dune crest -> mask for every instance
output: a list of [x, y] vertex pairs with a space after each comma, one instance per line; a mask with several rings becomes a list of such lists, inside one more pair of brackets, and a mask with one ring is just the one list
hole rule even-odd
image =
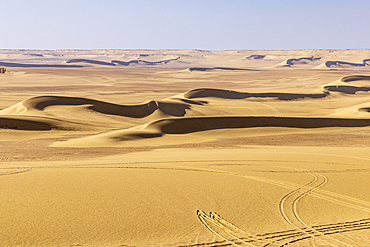
[[51, 130], [54, 126], [46, 122], [29, 119], [24, 119], [5, 117], [0, 117], [0, 129], [5, 129], [24, 130], [43, 131], [47, 130]]
[[186, 70], [191, 71], [215, 71], [219, 70], [223, 71], [221, 70], [230, 71], [252, 71], [252, 69], [235, 68], [221, 67], [191, 67]]
[[349, 83], [347, 82], [360, 81], [369, 81], [370, 84], [370, 76], [358, 75], [353, 75], [351, 76], [347, 76], [342, 78], [341, 81], [344, 82]]
[[157, 110], [159, 110], [165, 114], [172, 116], [184, 116], [187, 109], [190, 109], [190, 105], [186, 103], [167, 102], [151, 101], [138, 105], [119, 105], [111, 103], [95, 100], [85, 98], [54, 96], [41, 96], [28, 99], [22, 102], [1, 111], [0, 114], [5, 115], [22, 115], [33, 114], [44, 111], [45, 108], [52, 106], [64, 105], [66, 106], [87, 105], [88, 109], [104, 114], [121, 116], [135, 118], [143, 118], [148, 116]]
[[263, 59], [267, 56], [265, 55], [251, 55], [245, 58], [251, 60], [258, 59]]
[[128, 129], [119, 130], [79, 139], [63, 142], [57, 142], [54, 146], [91, 146], [120, 145], [120, 142], [140, 139], [157, 138], [166, 135], [177, 135], [186, 134], [204, 131], [223, 129], [252, 128], [275, 127], [308, 129], [342, 127], [363, 127], [370, 126], [370, 119], [333, 118], [311, 118], [283, 117], [252, 117], [231, 116], [229, 117], [193, 117], [174, 119], [164, 119], [148, 123], [148, 124]]
[[56, 64], [42, 64], [36, 63], [38, 64], [23, 63], [5, 62], [0, 62], [0, 66], [9, 67], [16, 67], [35, 68], [81, 68], [84, 66], [76, 65]]
[[370, 59], [366, 59], [361, 62], [363, 63], [357, 63], [342, 61], [327, 61], [324, 63], [316, 67], [318, 69], [322, 69], [327, 68], [331, 69], [332, 68], [342, 68], [340, 67], [347, 68], [365, 67], [369, 66], [369, 63]]
[[114, 66], [116, 65], [114, 63], [101, 61], [88, 59], [70, 59], [65, 62], [67, 63], [83, 63], [99, 65]]
[[338, 92], [346, 94], [354, 94], [357, 92], [366, 92], [370, 91], [370, 87], [363, 87], [344, 85], [327, 85], [329, 86], [324, 86], [323, 89], [328, 92]]
[[139, 59], [135, 60], [128, 61], [128, 62], [117, 60], [112, 60], [111, 63], [124, 66], [128, 66], [132, 64], [136, 64], [153, 65], [168, 64], [168, 63], [179, 60], [180, 58], [181, 57], [177, 57], [177, 58], [165, 60], [155, 61], [153, 62]]
[[307, 64], [308, 61], [311, 62], [322, 59], [320, 58], [322, 57], [318, 57], [310, 56], [312, 57], [308, 57], [296, 58], [289, 59], [285, 61], [282, 63], [283, 67], [291, 67], [295, 65], [302, 64]]

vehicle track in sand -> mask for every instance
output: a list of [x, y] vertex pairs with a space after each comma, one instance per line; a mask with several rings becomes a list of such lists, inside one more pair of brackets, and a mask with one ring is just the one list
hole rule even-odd
[[[185, 163], [232, 162], [249, 162], [252, 160], [209, 160], [207, 161], [179, 161], [157, 162], [133, 162], [95, 165], [87, 166], [43, 166], [37, 168], [83, 168], [92, 169], [96, 168], [117, 169], [173, 170], [178, 171], [214, 173], [242, 177], [271, 184], [293, 190], [283, 197], [278, 205], [283, 218], [296, 229], [291, 233], [265, 238], [247, 233], [226, 220], [222, 218], [212, 211], [209, 216], [201, 210], [197, 210], [197, 215], [200, 220], [213, 234], [222, 239], [225, 243], [235, 245], [260, 246], [283, 246], [303, 240], [316, 238], [330, 246], [352, 246], [353, 240], [346, 238], [342, 240], [335, 239], [329, 235], [355, 230], [370, 229], [370, 221], [364, 225], [355, 225], [331, 227], [322, 229], [314, 226], [310, 227], [299, 217], [297, 210], [297, 203], [304, 197], [308, 195], [355, 209], [370, 212], [370, 203], [365, 201], [331, 192], [320, 189], [328, 180], [325, 176], [316, 172], [274, 165], [270, 167], [285, 168], [285, 171], [272, 169], [260, 170], [254, 170], [260, 172], [275, 172], [298, 173], [305, 173], [312, 176], [314, 179], [304, 186], [284, 181], [245, 174], [214, 169], [201, 169], [193, 167], [184, 166], [179, 166], [178, 163]], [[360, 169], [350, 169], [354, 172], [369, 172], [370, 168], [365, 169], [361, 167]], [[356, 247], [362, 245], [358, 243], [354, 243]], [[330, 172], [335, 172], [335, 170], [330, 170]], [[174, 162], [178, 165], [173, 166]], [[342, 172], [341, 169], [336, 172]]]
[[[246, 242], [250, 245], [258, 247], [267, 246], [279, 247], [286, 246], [296, 243], [300, 241], [307, 240], [314, 238], [314, 232], [312, 232], [312, 236], [308, 235], [305, 233], [296, 229], [291, 230], [276, 232], [271, 232], [253, 235], [258, 240], [247, 237], [243, 237], [228, 239], [227, 241], [223, 239], [223, 240], [205, 243], [202, 243], [182, 246], [194, 247], [199, 246], [226, 246], [235, 245], [239, 246], [245, 242]], [[345, 233], [354, 231], [365, 230], [370, 230], [370, 218], [353, 221], [339, 223], [320, 225], [316, 225], [311, 227], [316, 231], [326, 236], [337, 235], [341, 233]], [[263, 242], [270, 242], [267, 244], [263, 244]]]
[[10, 157], [4, 158], [6, 157], [0, 157], [0, 176], [7, 175], [17, 174], [26, 172], [31, 171], [35, 168], [34, 167], [28, 166], [20, 166], [5, 164], [3, 163], [9, 163], [10, 159]]
[[[308, 173], [313, 176], [313, 180], [307, 184], [294, 190], [283, 197], [279, 203], [279, 210], [284, 219], [301, 234], [298, 234], [299, 238], [294, 240], [290, 240], [281, 245], [282, 246], [305, 239], [312, 238], [316, 238], [330, 246], [355, 246], [364, 246], [345, 236], [341, 236], [342, 240], [341, 240], [328, 236], [326, 232], [322, 232], [306, 224], [297, 213], [297, 204], [301, 199], [315, 190], [323, 186], [328, 180], [326, 176], [310, 171], [302, 171]], [[253, 240], [253, 242], [265, 242], [266, 240], [246, 233], [242, 230], [229, 223], [225, 225], [223, 223], [227, 221], [218, 216], [217, 218], [211, 216], [218, 214], [211, 212], [209, 217], [203, 212], [200, 214], [198, 210], [198, 217], [207, 228], [212, 230], [213, 233], [217, 232], [212, 229], [210, 225], [206, 222], [207, 219], [217, 227], [232, 237], [232, 240], [227, 239], [219, 233], [216, 234], [234, 245], [247, 244], [249, 247], [251, 244], [245, 242], [245, 239], [249, 240]], [[288, 238], [293, 237], [288, 235], [283, 238], [277, 239], [262, 246], [274, 246]], [[229, 234], [234, 229], [238, 229], [239, 232], [243, 232], [243, 235], [250, 235], [247, 237], [239, 237], [235, 234]], [[208, 218], [217, 219], [217, 222], [213, 222]], [[231, 228], [227, 228], [227, 226], [231, 226]], [[297, 233], [293, 234], [297, 236]]]
[[[330, 246], [364, 246], [348, 238], [341, 236], [341, 241], [331, 236], [346, 232], [366, 229], [370, 229], [370, 219], [364, 219], [352, 222], [338, 223], [328, 225], [310, 226], [301, 219], [297, 211], [298, 202], [303, 198], [308, 195], [341, 205], [366, 212], [370, 212], [370, 202], [335, 193], [321, 189], [322, 186], [327, 183], [328, 179], [322, 173], [329, 172], [343, 172], [344, 170], [320, 170], [321, 174], [316, 171], [311, 171], [282, 166], [275, 164], [281, 162], [294, 162], [313, 163], [311, 162], [287, 160], [257, 160], [240, 159], [236, 160], [200, 160], [149, 162], [123, 162], [104, 164], [100, 163], [93, 165], [83, 165], [37, 166], [35, 169], [53, 169], [64, 168], [95, 169], [99, 168], [112, 169], [134, 169], [171, 170], [189, 172], [200, 172], [211, 173], [242, 177], [249, 179], [266, 183], [292, 190], [282, 198], [279, 204], [279, 209], [283, 218], [294, 228], [293, 230], [275, 233], [256, 234], [254, 235], [246, 232], [212, 211], [209, 216], [201, 210], [196, 211], [199, 219], [213, 234], [222, 239], [219, 243], [225, 245], [258, 246], [270, 246], [272, 247], [289, 245], [303, 240], [312, 239], [319, 239]], [[247, 174], [217, 169], [200, 168], [180, 165], [182, 163], [197, 163], [212, 163], [207, 166], [218, 166], [234, 164], [237, 162], [242, 165], [261, 161], [274, 163], [271, 165], [259, 165], [270, 169], [251, 169], [246, 171], [284, 173], [303, 173], [308, 174], [313, 177], [312, 181], [304, 185], [289, 182], [260, 176], [253, 176]], [[370, 167], [365, 165], [359, 165], [334, 163], [338, 165], [351, 166], [357, 167], [345, 170], [346, 172], [370, 172]], [[19, 173], [32, 170], [35, 168], [28, 166], [12, 166], [12, 171], [6, 170], [1, 175], [5, 175]], [[313, 162], [316, 163], [335, 164], [331, 162]], [[217, 242], [213, 242], [212, 246], [217, 246]], [[0, 161], [7, 161], [3, 157]]]

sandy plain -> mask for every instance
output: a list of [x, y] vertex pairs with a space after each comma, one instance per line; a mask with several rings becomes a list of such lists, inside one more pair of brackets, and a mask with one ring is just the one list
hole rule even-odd
[[0, 246], [288, 246], [370, 246], [370, 50], [232, 51], [172, 50], [68, 50], [56, 51], [0, 50], [0, 66], [8, 70], [0, 76], [0, 230]]

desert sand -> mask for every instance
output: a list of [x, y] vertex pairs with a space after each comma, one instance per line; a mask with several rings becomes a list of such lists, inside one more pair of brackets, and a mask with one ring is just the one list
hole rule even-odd
[[0, 246], [278, 246], [370, 246], [370, 50], [222, 51], [178, 50], [0, 50], [0, 66], [7, 70], [0, 74], [0, 230]]

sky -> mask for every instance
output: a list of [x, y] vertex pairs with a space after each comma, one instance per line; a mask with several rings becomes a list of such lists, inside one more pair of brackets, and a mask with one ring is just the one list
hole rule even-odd
[[305, 49], [357, 49], [370, 48], [370, 21], [369, 16], [370, 0], [202, 0], [0, 0], [0, 49], [38, 49], [42, 50], [69, 49], [191, 49], [214, 50], [282, 50]]

